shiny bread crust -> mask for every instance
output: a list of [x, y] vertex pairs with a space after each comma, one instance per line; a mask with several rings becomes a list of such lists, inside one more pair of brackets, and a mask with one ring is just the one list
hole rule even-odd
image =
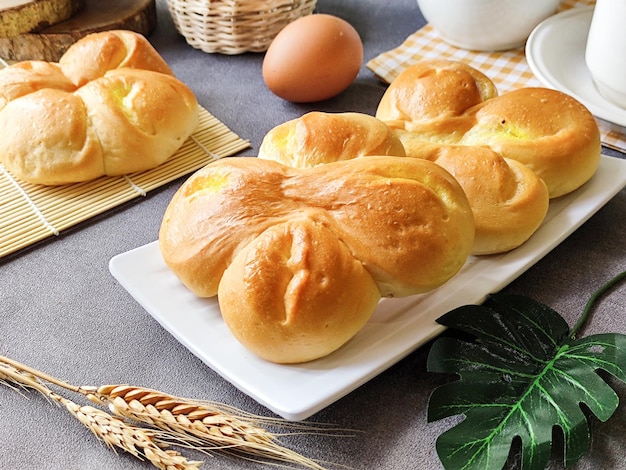
[[265, 359], [276, 362], [303, 362], [327, 355], [353, 336], [371, 315], [379, 298], [406, 296], [430, 291], [442, 285], [459, 271], [466, 261], [473, 245], [474, 219], [467, 198], [456, 180], [443, 168], [424, 159], [370, 156], [299, 169], [255, 157], [232, 157], [211, 163], [190, 177], [174, 195], [164, 215], [159, 236], [159, 245], [166, 264], [189, 289], [200, 297], [218, 296], [223, 317], [235, 336], [247, 347]]
[[88, 181], [103, 176], [114, 176], [152, 169], [169, 159], [198, 126], [198, 104], [192, 91], [172, 74], [170, 69], [145, 38], [131, 31], [111, 31], [86, 36], [69, 48], [58, 64], [36, 61], [19, 62], [0, 71], [0, 162], [16, 178], [35, 184], [56, 185]]
[[[589, 110], [569, 95], [552, 89], [534, 87], [522, 88], [499, 95], [491, 93], [483, 94], [479, 93], [481, 81], [475, 79], [472, 83], [470, 72], [459, 73], [459, 62], [441, 60], [421, 62], [405, 70], [391, 84], [381, 99], [375, 116], [392, 128], [403, 144], [408, 155], [419, 153], [422, 146], [435, 144], [446, 145], [487, 146], [503, 157], [522, 162], [540, 176], [547, 185], [551, 198], [562, 196], [578, 188], [591, 178], [598, 167], [601, 150], [600, 134], [597, 123]], [[431, 77], [465, 75], [465, 80], [436, 80]], [[465, 71], [469, 66], [461, 65]]]

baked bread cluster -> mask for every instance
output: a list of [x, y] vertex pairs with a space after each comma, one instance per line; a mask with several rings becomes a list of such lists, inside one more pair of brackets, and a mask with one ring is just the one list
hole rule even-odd
[[147, 170], [156, 167], [170, 158], [196, 128], [198, 123], [198, 105], [194, 93], [177, 78], [159, 54], [143, 36], [133, 32], [121, 30], [90, 34], [72, 45], [57, 63], [41, 61], [22, 61], [0, 70], [0, 163], [17, 178], [36, 184], [54, 185], [87, 181], [104, 175], [113, 176]]
[[175, 194], [164, 215], [159, 236], [160, 250], [167, 265], [190, 290], [200, 297], [217, 296], [223, 318], [235, 337], [245, 346], [262, 358], [279, 363], [296, 363], [320, 358], [336, 350], [357, 333], [369, 319], [381, 297], [406, 296], [426, 292], [439, 287], [456, 274], [466, 262], [473, 243], [474, 221], [469, 202], [457, 181], [440, 166], [424, 159], [372, 156], [329, 163], [301, 169], [254, 157], [233, 157], [216, 161], [191, 176]]
[[403, 143], [407, 155], [421, 154], [423, 147], [429, 144], [441, 145], [446, 144], [488, 147], [502, 157], [520, 161], [540, 176], [547, 185], [551, 198], [559, 197], [576, 189], [590, 179], [597, 169], [601, 151], [600, 135], [597, 123], [589, 110], [568, 94], [545, 88], [521, 88], [498, 96], [488, 77], [469, 66], [458, 62], [443, 60], [422, 61], [406, 69], [390, 85], [381, 99], [375, 116], [389, 125]]
[[263, 139], [257, 158], [229, 158], [212, 163], [189, 178], [173, 197], [161, 224], [160, 247], [166, 264], [191, 291], [202, 298], [217, 295], [223, 318], [237, 340], [258, 356], [277, 363], [296, 363], [320, 358], [338, 349], [357, 333], [369, 319], [381, 297], [409, 296], [434, 290], [456, 275], [471, 254], [488, 254], [508, 251], [524, 243], [543, 222], [551, 199], [578, 188], [594, 174], [601, 154], [597, 124], [587, 109], [563, 93], [535, 88], [499, 96], [493, 83], [484, 74], [464, 64], [432, 60], [409, 69], [392, 83], [382, 98], [376, 115], [312, 112], [272, 128]]
[[[331, 116], [313, 112], [278, 126], [267, 133], [260, 148], [259, 157], [299, 167], [307, 167], [342, 159], [371, 155], [379, 150], [367, 143], [375, 136], [385, 135], [382, 126], [402, 143], [402, 151], [391, 145], [385, 146], [387, 154], [427, 159], [443, 167], [457, 179], [468, 196], [474, 213], [476, 228], [472, 254], [479, 255], [501, 253], [518, 247], [531, 237], [545, 219], [550, 199], [569, 193], [585, 183], [597, 170], [601, 147], [598, 126], [591, 113], [582, 105], [565, 93], [541, 88], [525, 88], [499, 96], [493, 82], [483, 73], [463, 63], [444, 60], [422, 61], [406, 70], [389, 86], [381, 99], [375, 116], [361, 117], [357, 124], [351, 113]], [[352, 142], [364, 142], [363, 149], [347, 144]], [[340, 133], [332, 126], [341, 121]]]

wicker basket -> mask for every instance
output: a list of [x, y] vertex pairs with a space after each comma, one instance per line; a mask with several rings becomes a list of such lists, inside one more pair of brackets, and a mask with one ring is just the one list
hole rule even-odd
[[295, 19], [313, 12], [317, 0], [167, 0], [169, 10], [177, 30], [186, 39], [187, 43], [193, 47], [209, 53], [238, 54], [245, 52], [265, 52], [273, 39], [283, 27]]

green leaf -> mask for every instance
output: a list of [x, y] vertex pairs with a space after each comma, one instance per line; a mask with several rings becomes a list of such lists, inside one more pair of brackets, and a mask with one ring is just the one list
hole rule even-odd
[[434, 343], [428, 357], [428, 371], [457, 374], [459, 379], [436, 388], [429, 399], [428, 420], [432, 421], [458, 415], [465, 417], [460, 423], [443, 433], [437, 440], [437, 452], [446, 469], [500, 469], [506, 464], [514, 438], [521, 438], [521, 464], [523, 469], [544, 469], [548, 463], [552, 452], [553, 429], [561, 429], [564, 439], [564, 464], [568, 466], [578, 461], [590, 448], [590, 431], [582, 403], [601, 421], [609, 419], [617, 408], [620, 399], [598, 373], [601, 369], [626, 382], [626, 335], [614, 333], [596, 335], [580, 339], [570, 339], [568, 325], [560, 315], [549, 307], [526, 297], [503, 294], [492, 295], [483, 305], [467, 305], [447, 313], [437, 321], [453, 332], [462, 332], [464, 337], [443, 336]]

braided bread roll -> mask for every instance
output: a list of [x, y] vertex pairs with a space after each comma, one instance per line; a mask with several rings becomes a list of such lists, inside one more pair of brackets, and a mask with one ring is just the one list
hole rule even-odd
[[64, 74], [78, 87], [103, 76], [110, 70], [122, 68], [129, 68], [149, 70], [174, 76], [174, 74], [168, 65], [145, 37], [140, 34], [125, 30], [113, 30], [91, 34], [73, 44], [63, 55], [59, 60], [59, 64]]
[[433, 140], [438, 142], [455, 141], [459, 132], [464, 132], [469, 124], [465, 119], [460, 119], [467, 110], [497, 96], [498, 92], [494, 84], [486, 75], [472, 67], [463, 63], [445, 60], [431, 60], [420, 62], [404, 70], [386, 90], [378, 105], [376, 116], [393, 128], [415, 133], [423, 141]]
[[58, 64], [42, 61], [26, 61], [22, 62], [18, 62], [6, 68], [0, 69], [0, 111], [12, 100], [44, 88], [50, 88], [69, 92], [73, 92], [76, 87], [63, 73]]
[[455, 177], [465, 192], [471, 205], [475, 223], [475, 236], [471, 254], [480, 255], [501, 253], [517, 248], [529, 239], [541, 225], [547, 213], [549, 205], [549, 193], [546, 184], [536, 173], [519, 161], [502, 157], [488, 147], [449, 145], [427, 145], [419, 147], [413, 156], [430, 160], [446, 169]]
[[466, 115], [474, 121], [474, 125], [458, 142], [462, 145], [486, 145], [503, 157], [516, 160], [526, 165], [543, 179], [548, 187], [551, 199], [570, 193], [580, 187], [594, 175], [598, 167], [601, 153], [601, 144], [598, 126], [591, 112], [571, 96], [561, 92], [545, 88], [523, 88], [501, 95], [469, 110]]
[[195, 129], [198, 122], [198, 104], [192, 91], [183, 83], [173, 76], [170, 69], [145, 38], [136, 33], [125, 31], [115, 31], [87, 36], [70, 47], [58, 64], [36, 61], [21, 62], [0, 71], [0, 161], [14, 176], [31, 183], [50, 185], [64, 184], [91, 180], [104, 175], [113, 176], [152, 169], [169, 159]]
[[[484, 93], [480, 90], [492, 88], [479, 79], [484, 76], [466, 70], [470, 66], [461, 66], [464, 72], [459, 72], [459, 62], [437, 60], [421, 62], [403, 71], [391, 84], [381, 99], [375, 116], [392, 128], [403, 144], [408, 156], [417, 153], [424, 144], [487, 146], [503, 157], [522, 162], [540, 176], [547, 185], [551, 199], [566, 194], [578, 188], [592, 177], [598, 167], [601, 150], [600, 133], [594, 117], [583, 105], [567, 94], [546, 88], [523, 88], [497, 96], [492, 92]], [[440, 77], [464, 76], [455, 80]]]
[[[539, 176], [520, 162], [502, 157], [487, 147], [438, 144], [423, 141], [411, 148], [411, 157], [429, 160], [443, 167], [455, 177], [467, 195], [473, 212], [476, 226], [472, 255], [493, 254], [511, 250], [521, 245], [537, 230], [547, 213], [549, 198], [547, 187]], [[390, 155], [405, 156], [404, 147], [394, 145], [397, 139], [389, 127], [374, 117], [357, 114], [330, 114], [314, 112], [272, 128], [265, 136], [258, 157], [276, 160], [293, 167], [304, 168], [330, 162], [374, 155], [378, 152], [388, 151]], [[435, 99], [441, 102], [443, 98], [439, 95]], [[466, 75], [462, 69], [461, 77]]]
[[257, 158], [235, 157], [216, 161], [191, 176], [175, 194], [164, 215], [159, 236], [160, 249], [167, 265], [190, 290], [200, 297], [217, 296], [224, 320], [239, 341], [259, 356], [274, 362], [287, 363], [309, 361], [329, 354], [355, 335], [372, 314], [380, 297], [405, 296], [429, 291], [445, 283], [464, 265], [473, 243], [474, 219], [467, 198], [456, 180], [441, 167], [424, 159], [370, 156], [299, 169]]
[[405, 150], [401, 142], [386, 124], [370, 115], [352, 112], [338, 113], [329, 113], [313, 111], [274, 127], [263, 138], [258, 154], [259, 158], [273, 160], [293, 167], [306, 168], [330, 162], [350, 159], [362, 156], [385, 155], [406, 156]]

